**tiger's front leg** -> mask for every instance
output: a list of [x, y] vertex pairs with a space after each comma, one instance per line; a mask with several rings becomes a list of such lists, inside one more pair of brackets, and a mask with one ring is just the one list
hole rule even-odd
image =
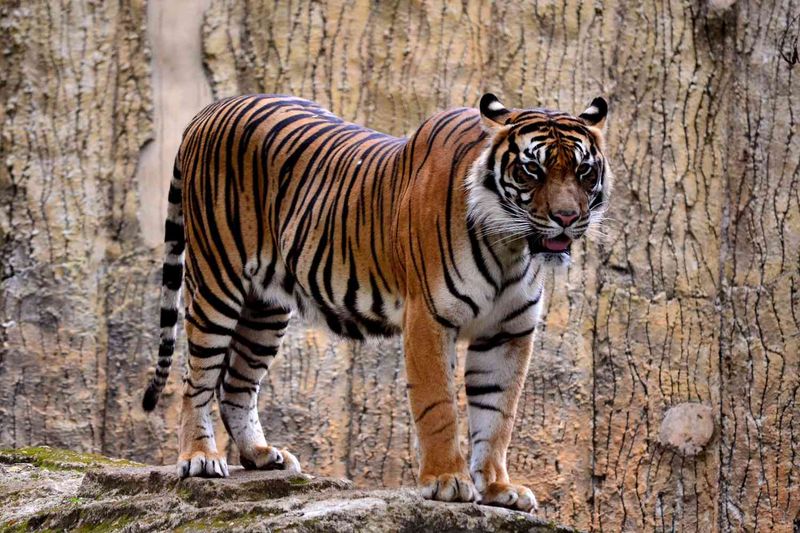
[[506, 467], [507, 449], [511, 438], [518, 401], [523, 387], [531, 354], [533, 337], [532, 333], [507, 341], [508, 337], [502, 333], [473, 341], [468, 350], [465, 372], [465, 385], [468, 403], [471, 450], [470, 472], [483, 504], [496, 505], [531, 512], [536, 510], [537, 502], [532, 491], [524, 486], [511, 483]]
[[476, 499], [477, 493], [471, 479], [457, 439], [457, 415], [456, 394], [453, 376], [455, 356], [455, 333], [446, 329], [432, 317], [422, 302], [409, 302], [406, 309], [404, 337], [408, 391], [411, 413], [415, 423], [420, 452], [419, 482], [422, 496], [433, 500], [470, 502]]

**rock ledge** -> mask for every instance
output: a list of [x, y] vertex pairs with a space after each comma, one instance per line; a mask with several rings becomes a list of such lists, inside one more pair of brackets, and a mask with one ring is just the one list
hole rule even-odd
[[335, 531], [340, 532], [359, 531], [435, 531], [439, 533], [455, 531], [574, 532], [571, 528], [560, 527], [524, 513], [473, 504], [449, 504], [424, 500], [412, 489], [362, 491], [353, 489], [350, 481], [276, 471], [246, 471], [234, 466], [228, 479], [178, 479], [172, 467], [153, 467], [41, 447], [18, 450], [0, 450], [0, 531], [60, 530], [103, 531]]

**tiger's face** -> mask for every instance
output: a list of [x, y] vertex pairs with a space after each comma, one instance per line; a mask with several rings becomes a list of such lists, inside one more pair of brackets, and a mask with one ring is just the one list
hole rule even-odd
[[484, 234], [506, 240], [526, 239], [533, 254], [548, 254], [562, 260], [568, 259], [572, 242], [584, 236], [590, 228], [600, 223], [608, 202], [612, 177], [604, 156], [602, 130], [607, 112], [607, 103], [601, 98], [596, 98], [588, 109], [578, 116], [544, 109], [507, 110], [494, 95], [488, 94], [481, 99], [480, 107], [482, 119], [490, 134], [489, 146], [473, 166], [468, 180], [470, 216], [481, 225]]

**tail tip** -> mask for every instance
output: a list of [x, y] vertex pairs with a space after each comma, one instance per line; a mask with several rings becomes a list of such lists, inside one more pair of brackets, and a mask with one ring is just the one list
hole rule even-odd
[[149, 412], [153, 411], [157, 404], [159, 397], [159, 391], [152, 383], [145, 392], [142, 402], [142, 407], [144, 411]]

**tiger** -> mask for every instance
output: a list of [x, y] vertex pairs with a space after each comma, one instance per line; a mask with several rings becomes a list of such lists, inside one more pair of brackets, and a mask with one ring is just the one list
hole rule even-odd
[[[408, 137], [398, 138], [346, 121], [313, 102], [293, 96], [256, 94], [223, 99], [206, 107], [187, 125], [177, 154], [168, 194], [158, 359], [141, 406], [152, 412], [167, 381], [175, 349], [181, 287], [188, 352], [182, 390], [177, 468], [178, 476], [228, 477], [228, 462], [215, 443], [211, 402], [216, 396], [223, 425], [238, 450], [243, 468], [302, 471], [297, 457], [287, 449], [269, 444], [259, 419], [257, 400], [260, 384], [275, 358], [293, 313], [329, 329], [335, 336], [356, 341], [402, 334], [409, 406], [416, 432], [419, 490], [423, 498], [454, 502], [479, 502], [533, 513], [538, 504], [530, 488], [511, 482], [507, 469], [507, 451], [531, 355], [534, 332], [542, 317], [545, 274], [556, 265], [569, 264], [572, 243], [602, 221], [609, 199], [613, 177], [605, 156], [604, 133], [608, 104], [599, 96], [579, 116], [543, 108], [508, 109], [493, 93], [483, 94], [477, 109], [464, 107], [437, 112]], [[456, 374], [458, 344], [467, 346], [463, 377], [468, 413], [470, 463], [459, 444]]]

